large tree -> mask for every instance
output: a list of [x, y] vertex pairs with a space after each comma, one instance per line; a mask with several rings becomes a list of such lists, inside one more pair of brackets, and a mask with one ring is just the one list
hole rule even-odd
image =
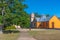
[[[4, 18], [3, 21], [4, 19], [5, 25], [13, 25], [13, 24], [22, 26], [23, 27], [28, 27], [29, 25], [29, 20], [30, 22], [29, 16], [26, 12], [26, 11], [23, 10], [28, 7], [26, 6], [28, 5], [21, 3], [25, 0], [0, 0], [0, 7], [1, 11], [0, 9], [0, 15], [1, 13]], [[3, 14], [4, 14], [4, 15], [3, 16]]]

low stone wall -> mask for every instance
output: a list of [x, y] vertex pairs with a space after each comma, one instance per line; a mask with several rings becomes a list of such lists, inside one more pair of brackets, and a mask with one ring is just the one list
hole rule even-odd
[[19, 31], [40, 31], [51, 30], [57, 30], [55, 29], [19, 29]]

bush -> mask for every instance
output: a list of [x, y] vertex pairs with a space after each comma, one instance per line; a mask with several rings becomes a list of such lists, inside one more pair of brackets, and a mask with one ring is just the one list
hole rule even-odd
[[8, 26], [3, 29], [7, 30], [12, 30], [16, 29], [15, 26]]
[[15, 26], [8, 26], [4, 28], [3, 33], [18, 33], [20, 31], [16, 30]]

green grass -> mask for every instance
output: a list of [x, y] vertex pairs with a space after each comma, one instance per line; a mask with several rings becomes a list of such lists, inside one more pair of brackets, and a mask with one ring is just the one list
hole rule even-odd
[[10, 34], [0, 34], [0, 40], [17, 40], [18, 36], [19, 38], [19, 33], [12, 33]]
[[29, 31], [29, 34], [35, 38], [35, 39], [40, 40], [60, 40], [60, 30], [42, 30], [38, 31]]

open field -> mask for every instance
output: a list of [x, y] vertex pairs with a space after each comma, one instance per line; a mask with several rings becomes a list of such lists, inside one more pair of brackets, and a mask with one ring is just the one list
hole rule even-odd
[[29, 31], [29, 34], [33, 37], [38, 40], [60, 40], [60, 30], [41, 30], [39, 31]]
[[0, 34], [0, 40], [17, 40], [18, 36], [19, 38], [19, 33], [12, 33], [10, 34]]

